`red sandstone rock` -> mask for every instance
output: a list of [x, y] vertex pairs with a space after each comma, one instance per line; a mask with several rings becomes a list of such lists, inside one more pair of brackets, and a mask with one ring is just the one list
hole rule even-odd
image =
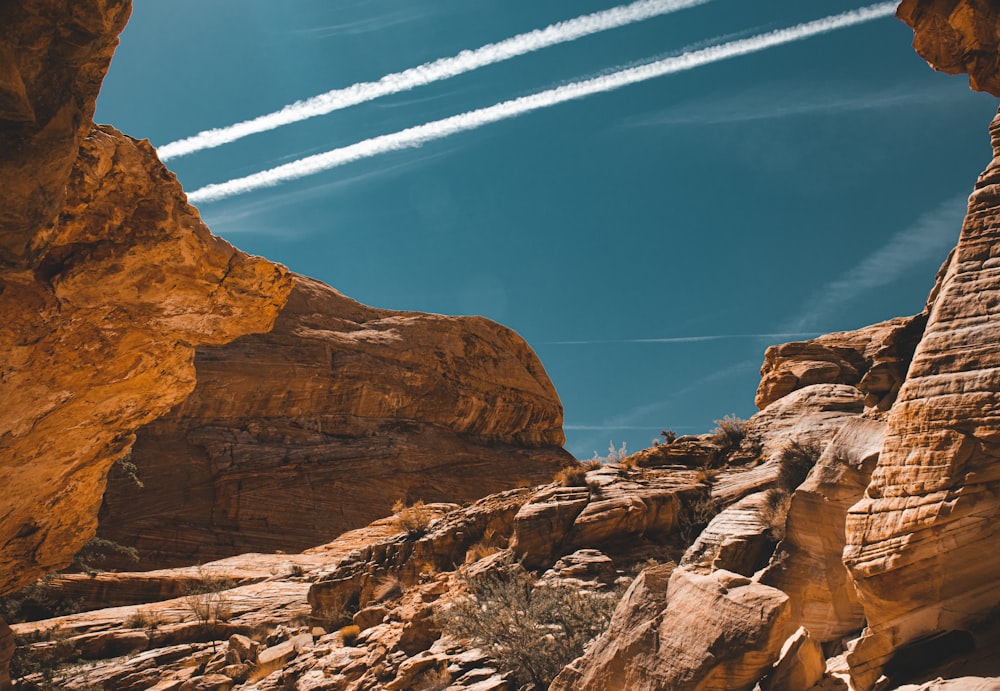
[[200, 344], [222, 344], [242, 334], [269, 329], [292, 284], [284, 268], [244, 254], [209, 233], [174, 178], [158, 160], [151, 146], [92, 123], [94, 100], [131, 4], [125, 1], [12, 0], [0, 6], [0, 268], [0, 454], [0, 594], [65, 564], [94, 532], [107, 470], [132, 445], [132, 432], [180, 402], [194, 387], [193, 348]]
[[897, 16], [914, 29], [913, 48], [935, 69], [951, 74], [968, 73], [970, 85], [974, 89], [1000, 96], [1000, 7], [989, 0], [903, 0], [897, 10]]

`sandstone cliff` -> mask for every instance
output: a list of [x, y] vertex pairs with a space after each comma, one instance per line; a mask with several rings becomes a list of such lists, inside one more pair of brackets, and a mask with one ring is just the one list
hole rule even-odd
[[0, 299], [0, 486], [4, 491], [0, 518], [0, 592], [6, 592], [64, 564], [93, 535], [107, 471], [130, 447], [133, 431], [181, 401], [194, 387], [194, 345], [224, 343], [243, 334], [270, 328], [292, 285], [283, 267], [243, 254], [208, 232], [171, 173], [164, 168], [149, 145], [92, 122], [94, 100], [130, 7], [129, 2], [12, 1], [0, 5]]
[[112, 475], [101, 514], [99, 535], [139, 548], [142, 564], [148, 567], [196, 563], [246, 551], [302, 550], [389, 514], [394, 501], [469, 501], [512, 486], [546, 481], [573, 458], [563, 450], [562, 411], [557, 394], [534, 353], [515, 333], [486, 319], [397, 312], [366, 307], [317, 282], [300, 276], [271, 333], [244, 337], [226, 346], [199, 349], [195, 358], [197, 384], [194, 393], [167, 415], [139, 430], [132, 456], [145, 487], [139, 488], [121, 473]]

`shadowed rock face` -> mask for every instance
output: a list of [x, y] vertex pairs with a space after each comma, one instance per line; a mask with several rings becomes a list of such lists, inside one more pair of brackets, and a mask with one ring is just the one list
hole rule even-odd
[[913, 49], [934, 68], [949, 74], [968, 73], [971, 88], [1000, 96], [1000, 7], [993, 0], [902, 0], [896, 15], [914, 30]]
[[198, 383], [194, 393], [170, 414], [140, 430], [132, 458], [145, 486], [141, 490], [121, 474], [112, 475], [101, 516], [100, 535], [138, 547], [145, 566], [177, 565], [251, 551], [304, 549], [389, 514], [394, 501], [469, 501], [514, 485], [543, 483], [573, 458], [562, 449], [562, 407], [551, 383], [531, 349], [512, 331], [480, 317], [450, 317], [374, 309], [360, 304], [311, 279], [300, 277], [272, 332], [243, 338], [226, 346], [199, 349], [195, 361]]
[[133, 431], [181, 401], [194, 387], [194, 345], [224, 343], [242, 334], [269, 329], [292, 284], [284, 268], [244, 254], [211, 235], [150, 146], [92, 122], [94, 99], [130, 8], [129, 2], [48, 0], [14, 1], [0, 4], [0, 276], [0, 485], [0, 593], [9, 591], [65, 564], [94, 532], [108, 467], [131, 447]]
[[848, 514], [845, 560], [853, 575], [868, 621], [868, 632], [849, 658], [857, 687], [867, 690], [895, 649], [931, 633], [961, 628], [1000, 603], [1000, 553], [989, 547], [1000, 540], [1000, 374], [1000, 350], [997, 346], [1000, 315], [1000, 128], [1000, 116], [990, 126], [995, 158], [976, 183], [958, 245], [938, 286], [924, 336], [916, 350], [907, 379], [890, 414], [884, 447], [864, 498]]

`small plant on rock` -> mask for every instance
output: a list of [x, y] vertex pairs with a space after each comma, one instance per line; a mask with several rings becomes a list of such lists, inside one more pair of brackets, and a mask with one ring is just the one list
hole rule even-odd
[[394, 515], [394, 524], [400, 531], [404, 531], [412, 537], [418, 537], [425, 534], [434, 518], [434, 514], [432, 510], [426, 507], [423, 501], [419, 500], [408, 506], [401, 498], [395, 502], [392, 508]]
[[564, 585], [536, 585], [535, 579], [518, 564], [509, 564], [466, 580], [467, 596], [439, 615], [444, 631], [458, 638], [469, 640], [496, 660], [501, 672], [518, 688], [531, 684], [536, 688], [546, 688], [563, 667], [582, 653], [586, 645], [605, 630], [618, 598], [618, 593], [584, 590]]
[[818, 460], [823, 450], [817, 442], [801, 442], [796, 439], [787, 443], [781, 450], [779, 456], [779, 472], [777, 480], [777, 487], [790, 493], [794, 491], [805, 479], [812, 468]]
[[355, 642], [356, 642], [361, 631], [360, 626], [351, 624], [340, 628], [338, 632], [344, 645], [347, 646], [353, 646]]
[[586, 478], [587, 469], [580, 463], [565, 467], [558, 471], [552, 480], [563, 487], [572, 487], [577, 486], [582, 487], [587, 485]]
[[746, 435], [746, 421], [734, 415], [726, 415], [723, 419], [715, 421], [717, 426], [712, 433], [713, 441], [725, 452], [731, 451], [739, 447]]

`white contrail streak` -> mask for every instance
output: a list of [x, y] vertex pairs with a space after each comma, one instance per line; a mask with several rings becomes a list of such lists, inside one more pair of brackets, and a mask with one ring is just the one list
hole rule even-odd
[[472, 50], [465, 50], [457, 55], [432, 61], [404, 71], [387, 75], [377, 81], [359, 83], [288, 105], [280, 110], [229, 126], [203, 131], [193, 136], [157, 147], [159, 157], [164, 161], [235, 141], [247, 136], [326, 114], [384, 96], [406, 91], [552, 46], [706, 3], [711, 0], [639, 0], [633, 3], [571, 19]]
[[710, 47], [583, 81], [571, 83], [560, 87], [362, 141], [355, 144], [311, 156], [244, 177], [206, 186], [191, 193], [188, 200], [195, 203], [215, 201], [300, 178], [383, 153], [421, 146], [425, 143], [561, 103], [616, 89], [658, 77], [741, 56], [891, 15], [897, 6], [897, 2], [884, 2], [800, 25]]
[[672, 344], [744, 339], [812, 338], [823, 334], [820, 332], [799, 332], [766, 333], [746, 334], [730, 334], [653, 338], [590, 340], [558, 341], [539, 344], [541, 345], [592, 345], [615, 344]]

